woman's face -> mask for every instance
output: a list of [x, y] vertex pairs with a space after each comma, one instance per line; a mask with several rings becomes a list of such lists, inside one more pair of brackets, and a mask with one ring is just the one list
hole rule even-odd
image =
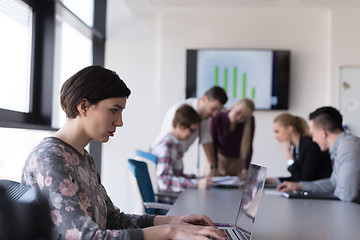
[[94, 105], [90, 105], [86, 112], [84, 124], [85, 133], [93, 140], [101, 142], [107, 142], [110, 137], [114, 136], [117, 127], [123, 126], [122, 116], [122, 112], [125, 108], [127, 99], [123, 97], [116, 98], [110, 98], [102, 100]]
[[231, 123], [237, 123], [235, 124], [243, 123], [252, 116], [252, 111], [248, 108], [244, 102], [240, 102], [240, 103], [234, 105], [231, 109], [229, 113], [229, 118]]
[[280, 143], [285, 142], [290, 142], [291, 127], [285, 127], [281, 125], [277, 122], [274, 122], [273, 125], [273, 129], [275, 137]]

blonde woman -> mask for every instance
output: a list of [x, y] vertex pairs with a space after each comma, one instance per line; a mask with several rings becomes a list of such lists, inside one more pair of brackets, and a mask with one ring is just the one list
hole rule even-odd
[[331, 175], [332, 169], [330, 157], [327, 152], [322, 152], [317, 144], [313, 142], [309, 132], [309, 128], [305, 120], [301, 117], [295, 116], [288, 113], [283, 113], [276, 117], [273, 122], [273, 130], [276, 138], [280, 143], [280, 149], [288, 163], [288, 170], [292, 175], [289, 177], [278, 178], [277, 183], [285, 181], [310, 181], [329, 177]]
[[238, 175], [242, 179], [246, 178], [252, 155], [252, 146], [255, 127], [255, 123], [253, 115], [255, 108], [255, 106], [252, 100], [244, 98], [234, 104], [230, 110], [218, 113], [216, 117], [212, 118], [210, 122], [210, 129], [212, 136], [217, 159], [217, 166], [210, 166], [213, 168], [217, 168], [218, 174], [221, 175], [230, 175], [234, 176]]

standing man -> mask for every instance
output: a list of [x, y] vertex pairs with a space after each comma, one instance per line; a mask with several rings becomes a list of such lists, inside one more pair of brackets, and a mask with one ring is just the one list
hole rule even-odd
[[330, 155], [333, 165], [333, 172], [329, 178], [313, 181], [289, 182], [284, 182], [277, 186], [277, 190], [285, 191], [292, 190], [302, 190], [316, 192], [323, 192], [334, 193], [334, 195], [343, 201], [353, 201], [360, 204], [360, 139], [350, 134], [345, 132], [342, 126], [342, 117], [338, 110], [332, 107], [321, 107], [310, 114], [310, 131], [313, 137], [313, 141], [317, 143], [322, 151], [329, 150]]
[[174, 105], [168, 110], [164, 117], [160, 133], [152, 144], [152, 148], [160, 141], [172, 130], [172, 124], [175, 113], [179, 106], [183, 104], [187, 104], [193, 107], [198, 113], [201, 116], [202, 120], [199, 127], [188, 139], [181, 142], [183, 148], [183, 152], [185, 153], [198, 136], [199, 137], [199, 141], [203, 146], [206, 156], [211, 168], [210, 175], [213, 176], [217, 175], [217, 164], [211, 135], [209, 130], [208, 119], [211, 117], [215, 117], [218, 112], [222, 109], [224, 104], [227, 102], [228, 98], [225, 91], [221, 87], [215, 86], [206, 91], [204, 95], [200, 99], [194, 98], [189, 98]]

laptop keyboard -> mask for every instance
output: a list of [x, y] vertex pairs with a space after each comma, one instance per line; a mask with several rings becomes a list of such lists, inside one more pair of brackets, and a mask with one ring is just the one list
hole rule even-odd
[[[222, 231], [228, 236], [226, 237], [230, 240], [234, 240], [233, 239], [230, 234], [228, 229], [219, 229]], [[209, 239], [214, 240], [218, 240], [218, 239], [211, 236], [208, 236]]]

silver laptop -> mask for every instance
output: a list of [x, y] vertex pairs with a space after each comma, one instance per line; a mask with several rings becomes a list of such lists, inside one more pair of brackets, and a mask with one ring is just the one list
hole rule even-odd
[[255, 220], [264, 186], [266, 175], [266, 167], [254, 164], [250, 164], [248, 175], [245, 185], [244, 191], [241, 200], [240, 205], [236, 219], [235, 225], [227, 223], [221, 224], [217, 224], [219, 229], [223, 230], [227, 235], [228, 239], [239, 240], [250, 240], [253, 232]]

